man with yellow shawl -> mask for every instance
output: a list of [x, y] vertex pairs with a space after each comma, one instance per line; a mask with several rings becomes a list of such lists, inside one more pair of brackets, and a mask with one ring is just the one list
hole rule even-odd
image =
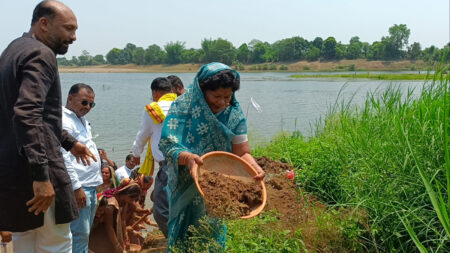
[[143, 175], [153, 175], [155, 162], [158, 162], [159, 168], [155, 181], [153, 215], [161, 231], [167, 236], [168, 228], [167, 222], [168, 218], [168, 207], [167, 194], [164, 189], [167, 183], [167, 163], [163, 155], [158, 146], [160, 139], [163, 122], [172, 103], [178, 96], [172, 92], [171, 82], [166, 78], [160, 77], [153, 80], [151, 86], [153, 102], [146, 106], [142, 116], [141, 126], [139, 131], [133, 144], [133, 154], [136, 164], [140, 164], [140, 155], [143, 151], [147, 142], [148, 144], [145, 160], [139, 171]]

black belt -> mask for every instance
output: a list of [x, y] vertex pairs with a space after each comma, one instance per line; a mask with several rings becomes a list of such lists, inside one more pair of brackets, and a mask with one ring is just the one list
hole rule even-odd
[[165, 160], [161, 161], [158, 162], [158, 163], [160, 167], [163, 166], [167, 165], [167, 161]]

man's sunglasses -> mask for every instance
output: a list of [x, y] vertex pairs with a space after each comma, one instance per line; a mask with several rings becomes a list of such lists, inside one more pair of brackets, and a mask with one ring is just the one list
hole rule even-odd
[[90, 102], [86, 100], [82, 100], [84, 101], [81, 101], [81, 104], [84, 106], [90, 105], [90, 107], [91, 109], [95, 107], [96, 103], [95, 105], [95, 102]]

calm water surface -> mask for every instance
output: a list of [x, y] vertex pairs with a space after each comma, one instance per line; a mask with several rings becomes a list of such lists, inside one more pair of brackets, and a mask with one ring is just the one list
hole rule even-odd
[[[402, 89], [413, 88], [419, 90], [424, 82], [408, 81], [349, 80], [323, 79], [294, 79], [287, 77], [293, 73], [241, 73], [241, 89], [235, 94], [247, 118], [251, 141], [254, 143], [267, 141], [281, 131], [301, 131], [302, 135], [310, 136], [314, 131], [314, 126], [336, 102], [344, 99], [348, 100], [353, 97], [352, 103], [359, 106], [364, 102], [367, 92], [386, 89], [390, 84], [399, 85]], [[131, 149], [135, 137], [140, 125], [140, 121], [145, 105], [151, 102], [150, 83], [154, 78], [174, 73], [61, 73], [61, 79], [64, 105], [70, 85], [81, 82], [91, 85], [96, 93], [96, 106], [86, 117], [90, 121], [97, 146], [106, 150], [109, 157], [120, 165], [124, 165], [124, 159]], [[187, 87], [193, 80], [195, 73], [175, 73], [183, 82]], [[263, 112], [259, 112], [252, 107], [250, 101], [251, 96], [261, 107]]]

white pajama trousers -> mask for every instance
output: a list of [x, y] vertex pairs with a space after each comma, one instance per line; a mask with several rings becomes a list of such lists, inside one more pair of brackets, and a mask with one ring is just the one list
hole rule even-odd
[[12, 233], [13, 237], [13, 247], [15, 253], [51, 253], [55, 252], [62, 253], [72, 253], [72, 235], [70, 229], [70, 223], [60, 224], [55, 224], [55, 207], [53, 202], [44, 215], [44, 225], [41, 227], [23, 232], [16, 232]]

